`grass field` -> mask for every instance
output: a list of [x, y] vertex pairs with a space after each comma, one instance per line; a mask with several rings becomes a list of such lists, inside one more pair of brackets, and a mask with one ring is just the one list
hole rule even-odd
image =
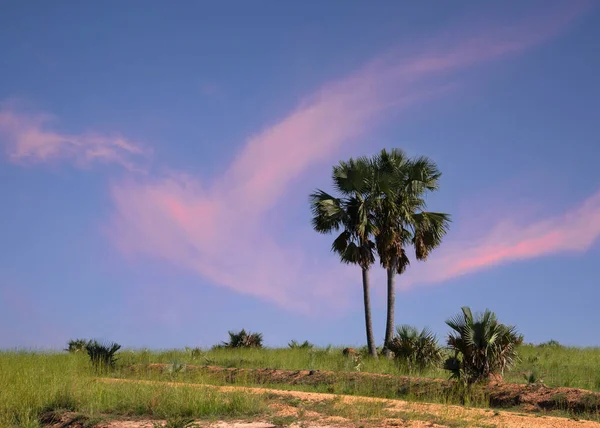
[[166, 418], [179, 416], [200, 417], [225, 417], [250, 416], [264, 412], [265, 406], [260, 396], [237, 393], [222, 393], [212, 389], [172, 388], [144, 385], [114, 385], [95, 382], [96, 374], [90, 367], [86, 356], [82, 355], [2, 352], [0, 358], [0, 427], [37, 427], [39, 418], [45, 412], [54, 410], [77, 411], [93, 417], [105, 414], [128, 415], [151, 415], [157, 418]]
[[[159, 352], [139, 351], [122, 351], [121, 356], [121, 363], [171, 363], [175, 361], [188, 364], [208, 364], [226, 367], [251, 368], [272, 368], [276, 369], [350, 371], [356, 370], [356, 364], [350, 359], [342, 357], [341, 348], [317, 349], [313, 350], [280, 348], [276, 349], [217, 349], [203, 351], [200, 355], [193, 357], [190, 351], [172, 350]], [[520, 361], [515, 368], [506, 374], [505, 381], [513, 383], [527, 383], [523, 374], [533, 372], [549, 386], [561, 386], [579, 388], [600, 392], [600, 348], [579, 348], [571, 347], [522, 345], [519, 349]], [[365, 372], [399, 375], [413, 375], [432, 378], [448, 378], [448, 372], [442, 369], [432, 369], [417, 373], [410, 373], [408, 369], [384, 358], [376, 360], [363, 358], [359, 370]]]
[[[206, 418], [250, 417], [267, 412], [267, 400], [264, 396], [234, 392], [222, 392], [209, 388], [169, 388], [161, 385], [135, 384], [120, 385], [97, 382], [98, 374], [91, 368], [87, 355], [62, 352], [50, 352], [2, 351], [0, 355], [0, 426], [38, 427], [41, 414], [53, 410], [80, 412], [88, 416], [91, 426], [94, 419], [107, 415], [146, 416], [161, 419], [180, 416]], [[117, 368], [110, 376], [125, 377], [125, 368], [135, 364], [160, 363], [179, 363], [228, 367], [289, 369], [296, 370], [326, 370], [342, 372], [356, 371], [435, 378], [448, 378], [448, 373], [442, 370], [431, 370], [421, 373], [411, 373], [394, 362], [382, 358], [375, 360], [363, 358], [359, 365], [353, 359], [344, 357], [339, 348], [323, 349], [218, 349], [192, 353], [188, 351], [164, 351], [120, 350]], [[586, 349], [552, 346], [540, 346], [522, 345], [519, 350], [522, 361], [506, 377], [507, 382], [526, 383], [523, 373], [533, 371], [549, 386], [565, 386], [600, 391], [600, 348]], [[386, 396], [385, 391], [374, 392], [364, 385], [339, 385], [338, 390], [319, 391], [363, 395]], [[214, 379], [202, 378], [190, 379], [173, 373], [172, 378], [200, 383], [214, 383]], [[295, 386], [296, 389], [316, 390], [320, 388]], [[238, 379], [240, 386], [248, 383]], [[482, 406], [486, 403], [471, 403]]]

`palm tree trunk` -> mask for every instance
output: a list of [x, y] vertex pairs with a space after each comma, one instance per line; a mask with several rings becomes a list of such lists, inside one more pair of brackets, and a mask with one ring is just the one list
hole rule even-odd
[[387, 269], [387, 307], [386, 330], [385, 335], [384, 346], [386, 356], [392, 356], [389, 350], [389, 346], [393, 338], [395, 315], [395, 282], [396, 270], [395, 266], [392, 266]]
[[363, 292], [364, 297], [365, 317], [367, 340], [368, 348], [369, 352], [372, 357], [377, 358], [377, 350], [375, 344], [372, 325], [371, 308], [370, 303], [369, 276], [369, 272], [368, 268], [362, 268]]

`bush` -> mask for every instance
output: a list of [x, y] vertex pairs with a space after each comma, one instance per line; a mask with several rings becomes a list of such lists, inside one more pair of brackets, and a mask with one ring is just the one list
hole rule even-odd
[[495, 314], [488, 310], [474, 317], [469, 307], [463, 307], [461, 313], [445, 322], [454, 331], [449, 334], [448, 341], [449, 350], [454, 351], [454, 356], [446, 360], [444, 368], [452, 372], [452, 377], [460, 379], [469, 384], [489, 378], [493, 374], [503, 375], [505, 370], [513, 366], [518, 359], [516, 347], [523, 342], [523, 336], [519, 334], [514, 326], [507, 326], [498, 322]]
[[438, 345], [436, 336], [428, 328], [424, 328], [419, 332], [415, 327], [408, 325], [403, 325], [396, 328], [396, 334], [388, 347], [398, 361], [406, 364], [410, 371], [414, 369], [421, 371], [430, 367], [436, 367], [440, 365], [443, 358], [442, 351]]
[[88, 342], [86, 349], [92, 364], [97, 370], [102, 370], [114, 368], [117, 360], [115, 354], [121, 347], [121, 345], [114, 343], [107, 343], [103, 344], [95, 340]]
[[72, 353], [76, 353], [85, 351], [88, 344], [88, 341], [84, 339], [75, 339], [68, 342], [68, 347], [64, 350]]
[[311, 349], [315, 346], [306, 340], [304, 342], [300, 343], [294, 340], [293, 340], [288, 343], [289, 348], [294, 349]]
[[223, 342], [223, 346], [229, 348], [262, 348], [262, 342], [263, 338], [261, 333], [255, 333], [247, 332], [243, 329], [237, 333], [230, 331], [228, 333], [230, 338], [229, 342]]

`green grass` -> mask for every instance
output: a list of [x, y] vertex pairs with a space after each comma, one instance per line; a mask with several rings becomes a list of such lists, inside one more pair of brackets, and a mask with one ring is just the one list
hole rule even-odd
[[[125, 351], [120, 353], [122, 362], [137, 363], [171, 363], [175, 361], [191, 364], [243, 368], [264, 368], [300, 370], [354, 371], [356, 366], [353, 360], [342, 356], [342, 348], [318, 349], [313, 350], [281, 348], [277, 349], [223, 349], [207, 350], [193, 359], [190, 352], [174, 350], [156, 352], [140, 351]], [[600, 348], [583, 348], [523, 345], [518, 349], [521, 360], [514, 369], [504, 375], [506, 382], [525, 383], [524, 373], [535, 371], [547, 386], [556, 387], [560, 386], [579, 388], [600, 392]], [[428, 378], [448, 379], [449, 373], [442, 369], [430, 369], [420, 372], [410, 372], [407, 368], [384, 358], [374, 359], [362, 358], [360, 371], [396, 375], [410, 375]]]
[[[213, 389], [192, 387], [173, 388], [163, 385], [109, 384], [93, 381], [98, 374], [91, 369], [87, 355], [62, 352], [0, 352], [0, 426], [38, 427], [40, 415], [50, 410], [62, 410], [80, 413], [90, 418], [98, 418], [106, 415], [143, 416], [158, 419], [181, 417], [213, 418], [244, 417], [266, 412], [266, 398], [251, 394], [218, 392]], [[299, 370], [328, 370], [338, 372], [355, 372], [356, 362], [342, 355], [342, 348], [318, 349], [286, 349], [225, 349], [207, 350], [193, 356], [189, 351], [123, 351], [118, 352], [117, 371], [110, 376], [216, 384], [226, 384], [226, 380], [183, 369], [186, 364], [247, 368], [265, 368]], [[521, 361], [505, 378], [508, 382], [525, 383], [523, 373], [535, 371], [547, 386], [576, 387], [600, 392], [600, 348], [578, 348], [522, 345], [519, 349]], [[338, 380], [330, 384], [312, 385], [263, 384], [264, 387], [342, 394], [419, 399], [435, 402], [449, 403], [456, 402], [456, 397], [433, 393], [426, 397], [415, 397], [409, 390], [402, 393], [376, 380], [361, 382], [349, 380], [340, 375]], [[406, 368], [383, 358], [376, 360], [363, 357], [359, 371], [397, 375], [410, 375]], [[129, 374], [122, 369], [136, 363], [179, 363], [182, 368], [180, 372]], [[427, 378], [448, 378], [448, 373], [440, 369], [429, 369], [423, 372], [411, 374]], [[254, 385], [253, 379], [241, 377], [234, 379], [235, 385]], [[485, 406], [484, 402], [475, 398], [469, 405]]]
[[266, 408], [263, 398], [253, 394], [219, 392], [209, 388], [194, 388], [190, 387], [172, 388], [163, 385], [107, 384], [94, 381], [95, 372], [90, 369], [87, 357], [82, 355], [0, 352], [0, 427], [38, 427], [40, 416], [49, 411], [68, 411], [82, 413], [90, 417], [102, 415], [149, 416], [158, 419], [177, 417], [215, 418], [251, 416], [263, 413]]
[[522, 372], [535, 371], [547, 386], [556, 387], [567, 387], [580, 388], [600, 392], [600, 348], [585, 348], [523, 345], [519, 348], [520, 362], [515, 369], [506, 376], [508, 382], [524, 383]]

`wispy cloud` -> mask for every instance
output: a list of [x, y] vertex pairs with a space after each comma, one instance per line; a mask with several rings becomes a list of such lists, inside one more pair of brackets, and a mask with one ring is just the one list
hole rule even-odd
[[137, 168], [134, 159], [148, 155], [149, 151], [141, 146], [117, 134], [113, 135], [105, 135], [97, 133], [71, 134], [60, 132], [50, 128], [54, 118], [47, 114], [38, 114], [34, 115], [22, 114], [6, 107], [0, 110], [0, 141], [5, 143], [7, 153], [11, 161], [17, 163], [39, 163], [60, 160], [66, 160], [80, 166], [84, 166], [94, 162], [111, 163], [119, 164], [128, 169], [133, 170]]
[[[310, 167], [331, 158], [346, 144], [363, 135], [387, 112], [399, 113], [421, 101], [448, 91], [448, 75], [459, 70], [527, 49], [555, 34], [581, 12], [571, 7], [572, 12], [542, 17], [516, 28], [491, 30], [455, 41], [453, 45], [442, 49], [437, 46], [426, 47], [420, 54], [407, 57], [397, 51], [377, 59], [345, 78], [328, 84], [299, 104], [295, 110], [247, 140], [227, 171], [208, 188], [189, 175], [175, 174], [144, 181], [131, 181], [113, 185], [112, 193], [116, 206], [110, 229], [111, 236], [123, 251], [158, 257], [197, 272], [215, 284], [271, 301], [286, 308], [306, 312], [316, 311], [332, 303], [345, 304], [343, 288], [348, 285], [350, 270], [338, 268], [330, 259], [323, 263], [298, 246], [282, 243], [264, 218], [266, 212], [281, 212], [285, 200], [284, 195], [290, 184]], [[425, 282], [439, 281], [516, 257], [512, 249], [517, 248], [523, 258], [548, 253], [543, 248], [553, 247], [555, 251], [570, 249], [567, 238], [552, 236], [560, 223], [551, 221], [516, 231], [514, 235], [497, 235], [508, 241], [484, 240], [479, 247], [466, 249], [458, 258], [439, 258], [444, 273], [425, 275]]]
[[402, 278], [401, 286], [407, 288], [420, 284], [433, 284], [492, 267], [512, 262], [565, 252], [570, 253], [583, 252], [591, 248], [600, 237], [600, 190], [578, 206], [561, 215], [538, 219], [525, 224], [498, 220], [489, 228], [490, 232], [479, 232], [479, 236], [467, 242], [456, 240], [449, 240], [425, 263], [415, 263]]

